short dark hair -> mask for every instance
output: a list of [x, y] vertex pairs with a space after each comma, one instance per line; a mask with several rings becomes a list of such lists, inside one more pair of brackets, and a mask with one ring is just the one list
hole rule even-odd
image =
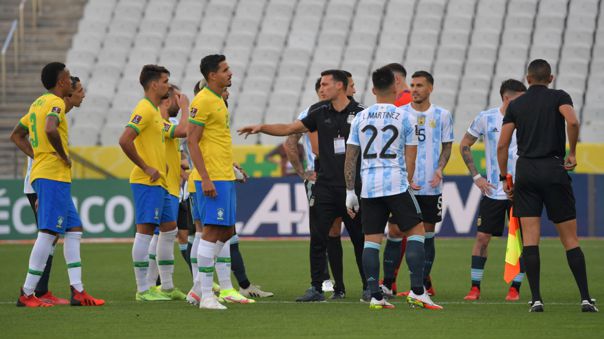
[[375, 70], [372, 74], [372, 80], [373, 86], [376, 90], [381, 91], [387, 90], [395, 83], [395, 79], [393, 71], [387, 67], [382, 67]]
[[157, 65], [148, 64], [144, 65], [141, 71], [139, 79], [140, 83], [146, 91], [150, 82], [160, 79], [162, 74], [170, 75], [170, 73], [165, 67]]
[[528, 74], [535, 80], [541, 82], [549, 81], [551, 74], [551, 66], [546, 60], [542, 59], [536, 59], [531, 61], [528, 67]]
[[343, 88], [346, 90], [348, 86], [348, 80], [346, 75], [343, 70], [332, 69], [330, 70], [326, 70], [321, 73], [321, 76], [327, 76], [331, 75], [333, 78], [335, 82], [340, 82], [343, 84]]
[[319, 90], [321, 85], [321, 79], [320, 77], [316, 80], [315, 85], [315, 92], [317, 92], [317, 94]]
[[75, 89], [77, 85], [78, 82], [80, 82], [80, 78], [75, 76], [71, 76], [70, 78], [71, 82], [71, 85], [72, 89]]
[[500, 90], [500, 96], [503, 98], [504, 93], [509, 92], [526, 92], [527, 89], [525, 85], [521, 82], [515, 79], [507, 79], [501, 83]]
[[352, 78], [352, 74], [348, 71], [344, 70], [340, 70], [346, 75], [347, 78]]
[[432, 75], [429, 72], [421, 70], [419, 71], [415, 71], [417, 72], [413, 73], [412, 78], [424, 77], [432, 86], [434, 83], [434, 79]]
[[403, 65], [399, 63], [391, 63], [387, 65], [383, 67], [385, 67], [391, 70], [392, 72], [401, 73], [405, 79], [407, 72]]
[[50, 90], [56, 86], [59, 78], [60, 73], [65, 69], [66, 65], [62, 63], [58, 62], [51, 62], [43, 67], [41, 74], [41, 80], [45, 89]]
[[208, 55], [202, 58], [200, 65], [200, 70], [204, 78], [207, 80], [210, 73], [218, 71], [220, 63], [226, 60], [226, 56], [219, 54], [211, 54], [213, 55]]
[[200, 88], [201, 81], [198, 81], [195, 85], [193, 90], [194, 94], [195, 95], [197, 95], [201, 90], [201, 86]]

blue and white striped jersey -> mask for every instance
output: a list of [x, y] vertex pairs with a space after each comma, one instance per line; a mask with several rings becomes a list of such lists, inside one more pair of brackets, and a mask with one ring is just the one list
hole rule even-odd
[[[306, 170], [309, 171], [314, 171], [315, 154], [312, 151], [311, 143], [308, 134], [304, 134], [302, 138], [303, 142], [303, 147], [305, 152], [306, 162]], [[304, 119], [308, 114], [309, 107], [308, 106], [305, 110], [300, 113], [297, 119], [300, 120]]]
[[405, 145], [417, 145], [413, 126], [412, 117], [402, 111], [392, 104], [375, 104], [357, 114], [352, 122], [347, 143], [361, 147], [361, 177], [362, 185], [361, 198], [374, 198], [394, 195], [406, 192], [409, 186], [405, 161]]
[[[496, 190], [491, 190], [491, 194], [487, 194], [488, 198], [500, 200], [507, 200], [507, 196], [503, 190], [503, 186], [499, 179], [500, 172], [497, 157], [497, 146], [500, 136], [502, 126], [503, 116], [499, 108], [492, 108], [478, 114], [471, 124], [467, 131], [471, 135], [477, 138], [484, 136], [486, 166], [487, 174], [486, 178], [488, 182], [496, 186]], [[517, 152], [516, 132], [514, 131], [508, 151], [508, 163], [507, 167], [510, 174], [514, 175], [515, 171], [516, 160], [518, 159]]]
[[441, 152], [442, 143], [454, 142], [453, 125], [453, 120], [450, 112], [442, 108], [432, 104], [428, 110], [424, 112], [419, 112], [413, 109], [411, 104], [400, 107], [404, 112], [413, 116], [415, 123], [415, 133], [418, 140], [418, 147], [416, 165], [415, 171], [413, 179], [414, 183], [422, 187], [415, 195], [437, 195], [442, 194], [443, 181], [435, 188], [431, 187], [430, 183], [438, 166], [438, 162]]

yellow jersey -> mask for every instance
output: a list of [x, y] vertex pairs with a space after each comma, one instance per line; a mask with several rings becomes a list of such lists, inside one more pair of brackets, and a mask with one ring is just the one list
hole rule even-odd
[[58, 120], [58, 130], [65, 154], [69, 155], [68, 144], [68, 122], [66, 118], [66, 112], [65, 103], [63, 99], [51, 93], [46, 93], [35, 100], [30, 107], [28, 113], [20, 119], [19, 124], [24, 128], [28, 129], [30, 142], [34, 153], [34, 159], [30, 177], [30, 183], [39, 178], [71, 183], [71, 170], [58, 155], [48, 139], [45, 130], [46, 120], [48, 116], [55, 116]]
[[188, 178], [187, 185], [188, 192], [191, 194], [192, 193], [196, 193], [195, 180], [200, 180], [200, 176], [196, 168], [193, 168], [190, 173]]
[[133, 142], [139, 155], [147, 165], [159, 170], [160, 178], [152, 183], [150, 177], [139, 167], [135, 165], [131, 172], [129, 182], [132, 184], [141, 184], [151, 186], [161, 186], [167, 190], [166, 172], [167, 168], [165, 139], [166, 134], [173, 133], [173, 128], [169, 127], [167, 133], [165, 130], [165, 124], [158, 107], [155, 106], [148, 98], [140, 99], [131, 116], [129, 122], [126, 126], [132, 128], [138, 135]]
[[168, 167], [167, 178], [167, 189], [170, 194], [176, 197], [180, 197], [181, 167], [181, 159], [179, 149], [180, 143], [178, 138], [174, 138], [174, 132], [176, 125], [171, 123], [170, 121], [164, 120], [164, 133], [167, 133], [165, 143], [167, 167]]
[[[227, 181], [234, 180], [232, 142], [229, 123], [229, 113], [222, 97], [210, 90], [207, 86], [196, 95], [191, 104], [189, 123], [204, 127], [203, 135], [199, 143], [207, 171], [211, 180], [220, 180]], [[193, 173], [197, 175], [194, 180], [202, 180], [198, 173]]]

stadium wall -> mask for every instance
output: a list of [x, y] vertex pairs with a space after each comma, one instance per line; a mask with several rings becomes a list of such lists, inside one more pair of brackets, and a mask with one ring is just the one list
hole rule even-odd
[[[283, 178], [253, 178], [247, 184], [238, 184], [237, 229], [241, 237], [305, 237], [309, 235], [306, 194], [302, 183], [296, 176]], [[72, 190], [75, 203], [80, 213], [87, 238], [131, 238], [134, 233], [134, 207], [128, 182], [122, 179], [108, 179], [104, 180], [74, 180]], [[437, 226], [437, 231], [440, 236], [453, 237], [466, 237], [475, 235], [476, 214], [481, 195], [468, 176], [448, 176], [445, 181], [443, 204], [443, 222]], [[0, 240], [10, 240], [31, 239], [35, 238], [36, 228], [33, 215], [27, 199], [23, 193], [23, 182], [19, 180], [0, 180]], [[573, 183], [577, 201], [579, 236], [604, 236], [604, 175], [572, 174]], [[548, 221], [544, 221], [542, 232], [543, 236], [556, 236], [555, 229]]]

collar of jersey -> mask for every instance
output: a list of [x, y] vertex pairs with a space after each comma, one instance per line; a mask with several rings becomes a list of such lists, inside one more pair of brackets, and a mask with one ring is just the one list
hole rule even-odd
[[153, 103], [149, 98], [145, 97], [143, 98], [148, 101], [152, 106], [154, 109], [159, 110], [159, 108], [153, 104]]
[[203, 88], [206, 89], [215, 95], [219, 98], [222, 99], [222, 96], [219, 95], [208, 87], [207, 85], [206, 87]]

